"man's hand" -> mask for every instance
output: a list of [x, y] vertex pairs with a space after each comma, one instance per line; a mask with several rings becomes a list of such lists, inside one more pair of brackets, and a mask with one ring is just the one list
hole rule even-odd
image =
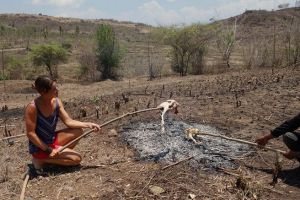
[[292, 151], [290, 150], [286, 152], [282, 155], [288, 159], [291, 159], [300, 158], [300, 154], [299, 156], [300, 153], [298, 152]]
[[268, 134], [264, 136], [255, 140], [256, 143], [261, 146], [265, 146], [268, 142], [269, 140], [273, 138], [274, 137], [270, 134]]

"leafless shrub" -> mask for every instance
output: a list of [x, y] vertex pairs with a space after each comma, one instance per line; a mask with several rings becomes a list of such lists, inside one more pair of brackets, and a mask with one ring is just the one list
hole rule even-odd
[[230, 68], [230, 59], [236, 40], [236, 34], [237, 24], [237, 20], [236, 18], [234, 24], [232, 28], [228, 26], [226, 28], [226, 26], [222, 24], [219, 28], [217, 35], [217, 39], [216, 41], [217, 47], [220, 52], [222, 56], [222, 59], [225, 63], [228, 68]]
[[244, 67], [247, 69], [251, 69], [257, 67], [271, 67], [276, 63], [280, 63], [280, 59], [274, 60], [272, 53], [272, 48], [270, 44], [270, 41], [266, 39], [261, 39], [263, 40], [256, 41], [246, 46], [242, 47], [242, 56]]
[[96, 65], [96, 58], [94, 54], [89, 52], [85, 52], [87, 53], [82, 54], [79, 59], [80, 64], [80, 68], [79, 74], [81, 78], [87, 80], [92, 81], [99, 81], [101, 76], [100, 72], [97, 70]]
[[292, 17], [290, 24], [287, 25], [286, 31], [284, 36], [285, 50], [285, 55], [286, 65], [294, 65], [298, 63], [300, 59], [300, 21], [293, 18]]

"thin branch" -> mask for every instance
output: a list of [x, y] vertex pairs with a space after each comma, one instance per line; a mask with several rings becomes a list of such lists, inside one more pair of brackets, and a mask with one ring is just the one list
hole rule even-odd
[[28, 183], [29, 179], [29, 174], [26, 174], [25, 180], [24, 180], [21, 193], [20, 198], [20, 200], [24, 200], [25, 197], [26, 187]]
[[12, 136], [1, 138], [2, 142], [3, 141], [10, 139], [22, 137], [27, 135], [25, 134], [20, 134], [18, 135]]
[[187, 158], [179, 161], [170, 165], [163, 167], [162, 170], [164, 170], [177, 165], [181, 163], [189, 160], [195, 157], [193, 156], [191, 156]]
[[[153, 108], [145, 109], [133, 112], [125, 114], [119, 117], [118, 117], [106, 122], [105, 123], [100, 125], [101, 128], [111, 123], [123, 118], [127, 116], [136, 114], [140, 113], [145, 112], [156, 110], [160, 110], [162, 108], [157, 107], [155, 108]], [[58, 152], [62, 152], [63, 150], [67, 148], [71, 145], [78, 141], [82, 138], [93, 132], [94, 132], [94, 130], [90, 130], [80, 136], [71, 141], [65, 145], [61, 148], [60, 148]]]
[[286, 152], [281, 150], [280, 150], [269, 147], [263, 147], [259, 145], [256, 143], [252, 142], [239, 139], [229, 137], [217, 134], [207, 133], [200, 133], [200, 134], [196, 136], [199, 137], [202, 135], [206, 135], [215, 137], [219, 137], [224, 139], [237, 142], [246, 144], [262, 148], [268, 150], [275, 152], [277, 152], [283, 154]]

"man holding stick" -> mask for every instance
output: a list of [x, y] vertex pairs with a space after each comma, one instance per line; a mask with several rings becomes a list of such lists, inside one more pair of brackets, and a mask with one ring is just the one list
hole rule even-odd
[[283, 141], [285, 144], [289, 149], [288, 151], [283, 154], [286, 158], [291, 159], [297, 159], [300, 163], [300, 133], [295, 131], [299, 126], [300, 128], [300, 113], [291, 119], [286, 121], [279, 126], [277, 127], [268, 134], [264, 135], [264, 136], [259, 138], [255, 141], [258, 145], [265, 146], [271, 138], [276, 138], [282, 135], [283, 137]]

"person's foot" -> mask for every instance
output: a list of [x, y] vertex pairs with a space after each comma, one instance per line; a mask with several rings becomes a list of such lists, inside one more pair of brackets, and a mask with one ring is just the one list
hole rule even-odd
[[43, 166], [42, 162], [37, 159], [33, 158], [32, 159], [32, 163], [35, 169], [37, 170], [41, 170], [43, 167]]

